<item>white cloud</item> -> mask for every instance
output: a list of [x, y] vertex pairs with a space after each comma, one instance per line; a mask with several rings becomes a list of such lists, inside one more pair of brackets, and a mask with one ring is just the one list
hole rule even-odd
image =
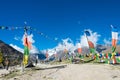
[[35, 43], [35, 40], [33, 38], [33, 34], [29, 35], [28, 34], [28, 39], [31, 43]]
[[[29, 40], [32, 44], [36, 42], [35, 41], [33, 38], [34, 37], [33, 34], [27, 36], [28, 38], [28, 42]], [[25, 36], [24, 34], [22, 40], [24, 46], [24, 40]]]
[[57, 50], [57, 51], [66, 49], [71, 52], [74, 52], [75, 48], [76, 48], [74, 44], [73, 45], [73, 41], [69, 38], [65, 39], [64, 40], [63, 38], [62, 43], [57, 44], [59, 45], [54, 48]]
[[56, 40], [58, 40], [58, 38], [53, 39]]
[[[64, 39], [63, 38], [61, 43], [60, 43], [55, 47], [51, 49], [46, 49], [48, 50], [48, 54], [51, 55], [55, 53], [55, 49], [57, 51], [64, 50], [65, 48], [72, 53], [75, 52], [73, 51], [79, 47], [81, 47], [81, 48], [86, 46], [87, 47], [88, 47], [88, 43], [86, 38], [85, 35], [82, 35], [79, 40], [80, 41], [76, 41], [78, 42], [74, 45], [73, 41], [69, 38]], [[89, 38], [94, 44], [96, 46], [98, 40], [100, 36], [101, 35], [96, 32], [92, 32], [89, 28], [88, 30], [90, 32], [91, 36]], [[43, 50], [44, 53], [46, 53], [46, 50]]]
[[103, 40], [106, 46], [110, 46], [111, 45], [111, 41], [106, 39]]
[[[118, 44], [120, 41], [120, 36], [118, 34]], [[120, 34], [120, 33], [119, 32], [119, 34]]]
[[10, 44], [10, 46], [22, 53], [24, 53], [24, 50], [16, 45]]
[[65, 49], [66, 48], [68, 50], [72, 50], [70, 49], [75, 47], [74, 46], [73, 41], [69, 38], [61, 40], [63, 41], [63, 48]]
[[[89, 38], [91, 42], [92, 41], [94, 45], [95, 47], [96, 45], [98, 40], [101, 35], [96, 32], [93, 32], [89, 29], [86, 30], [89, 31], [91, 35]], [[88, 44], [85, 34], [81, 36], [80, 41], [82, 47], [88, 47]]]
[[[53, 55], [54, 54], [58, 51], [60, 51], [66, 49], [71, 52], [75, 52], [73, 51], [77, 48], [76, 47], [73, 43], [73, 41], [69, 38], [65, 39], [62, 39], [62, 43], [60, 43], [55, 47], [51, 49], [47, 49], [48, 51], [49, 56]], [[43, 50], [44, 53], [46, 53], [46, 50]]]
[[56, 53], [54, 49], [48, 49], [48, 52], [49, 56], [50, 56]]
[[16, 41], [20, 40], [20, 37], [15, 36], [14, 39], [14, 40], [18, 40]]
[[32, 45], [32, 49], [30, 51], [31, 54], [39, 53], [39, 50], [35, 47], [37, 46]]
[[[64, 39], [63, 38], [61, 43], [60, 43], [55, 47], [51, 49], [47, 49], [48, 51], [48, 53], [50, 56], [56, 53], [56, 51], [58, 51], [66, 49], [72, 53], [75, 52], [73, 51], [79, 47], [77, 46], [82, 47], [87, 46], [88, 48], [88, 43], [86, 38], [85, 35], [82, 35], [80, 38], [79, 42], [78, 40], [77, 43], [74, 45], [73, 41], [69, 38]], [[89, 37], [90, 39], [94, 44], [96, 46], [98, 39], [100, 36], [97, 32], [93, 32], [89, 29], [88, 28], [89, 32], [90, 30], [91, 36]], [[34, 53], [33, 54], [35, 53], [39, 53], [39, 50], [35, 47], [37, 46], [32, 45], [32, 50], [31, 48], [30, 53]], [[28, 39], [32, 44], [36, 42], [35, 41], [33, 38], [34, 37], [32, 33], [31, 35], [28, 35]], [[46, 50], [41, 51], [45, 53], [46, 53]], [[22, 41], [23, 41], [25, 36], [23, 36]], [[17, 47], [19, 49], [17, 50], [21, 50], [16, 46], [16, 47], [13, 47], [16, 48]], [[55, 38], [56, 40], [59, 38]]]
[[80, 43], [76, 43], [76, 48], [81, 48], [81, 44]]

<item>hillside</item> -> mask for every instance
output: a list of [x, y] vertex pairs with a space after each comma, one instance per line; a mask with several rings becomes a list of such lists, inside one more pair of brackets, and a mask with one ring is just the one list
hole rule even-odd
[[0, 47], [1, 51], [3, 54], [4, 60], [6, 56], [7, 58], [8, 56], [8, 58], [10, 61], [10, 65], [20, 64], [22, 60], [23, 54], [20, 52], [16, 50], [7, 44], [0, 40]]

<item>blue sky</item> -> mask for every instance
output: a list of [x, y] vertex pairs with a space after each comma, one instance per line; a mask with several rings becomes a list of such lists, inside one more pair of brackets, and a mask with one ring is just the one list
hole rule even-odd
[[[0, 3], [0, 24], [1, 26], [5, 26], [12, 27], [12, 26], [19, 27], [24, 27], [24, 22], [26, 21], [28, 26], [30, 26], [37, 29], [39, 31], [49, 36], [51, 39], [58, 38], [58, 43], [52, 40], [50, 40], [42, 36], [41, 36], [35, 32], [33, 32], [33, 38], [35, 41], [34, 45], [39, 49], [42, 50], [42, 49], [51, 48], [58, 45], [57, 44], [62, 41], [61, 40], [69, 37], [75, 44], [77, 40], [81, 38], [79, 37], [84, 34], [84, 29], [89, 29], [93, 31], [94, 32], [96, 32], [101, 35], [99, 40], [98, 41], [99, 44], [103, 44], [103, 40], [106, 38], [107, 39], [111, 38], [110, 24], [111, 25], [119, 27], [120, 25], [120, 4], [119, 6], [120, 1], [118, 0], [1, 0]], [[22, 48], [23, 48], [22, 42], [21, 39], [23, 35], [23, 30], [21, 29], [17, 30], [10, 31], [6, 30], [0, 30], [0, 39], [8, 44], [14, 44]], [[17, 36], [18, 40], [13, 39]]]

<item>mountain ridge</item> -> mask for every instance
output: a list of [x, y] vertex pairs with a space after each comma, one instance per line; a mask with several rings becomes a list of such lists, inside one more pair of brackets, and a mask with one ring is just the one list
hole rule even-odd
[[2, 53], [3, 57], [3, 61], [6, 57], [8, 58], [10, 62], [10, 66], [17, 65], [17, 64], [21, 64], [23, 58], [23, 54], [12, 47], [1, 40], [0, 41], [0, 49]]

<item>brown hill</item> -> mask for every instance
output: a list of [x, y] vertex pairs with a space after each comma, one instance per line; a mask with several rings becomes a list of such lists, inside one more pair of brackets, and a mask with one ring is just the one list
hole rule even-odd
[[9, 59], [11, 67], [13, 65], [20, 64], [22, 60], [23, 56], [24, 55], [20, 52], [16, 50], [7, 44], [0, 40], [0, 49], [3, 55], [3, 59], [5, 59], [7, 57]]
[[[111, 53], [112, 46], [108, 46], [106, 47], [107, 49], [102, 52], [106, 53]], [[119, 44], [116, 48], [116, 52], [120, 52], [120, 47]]]

